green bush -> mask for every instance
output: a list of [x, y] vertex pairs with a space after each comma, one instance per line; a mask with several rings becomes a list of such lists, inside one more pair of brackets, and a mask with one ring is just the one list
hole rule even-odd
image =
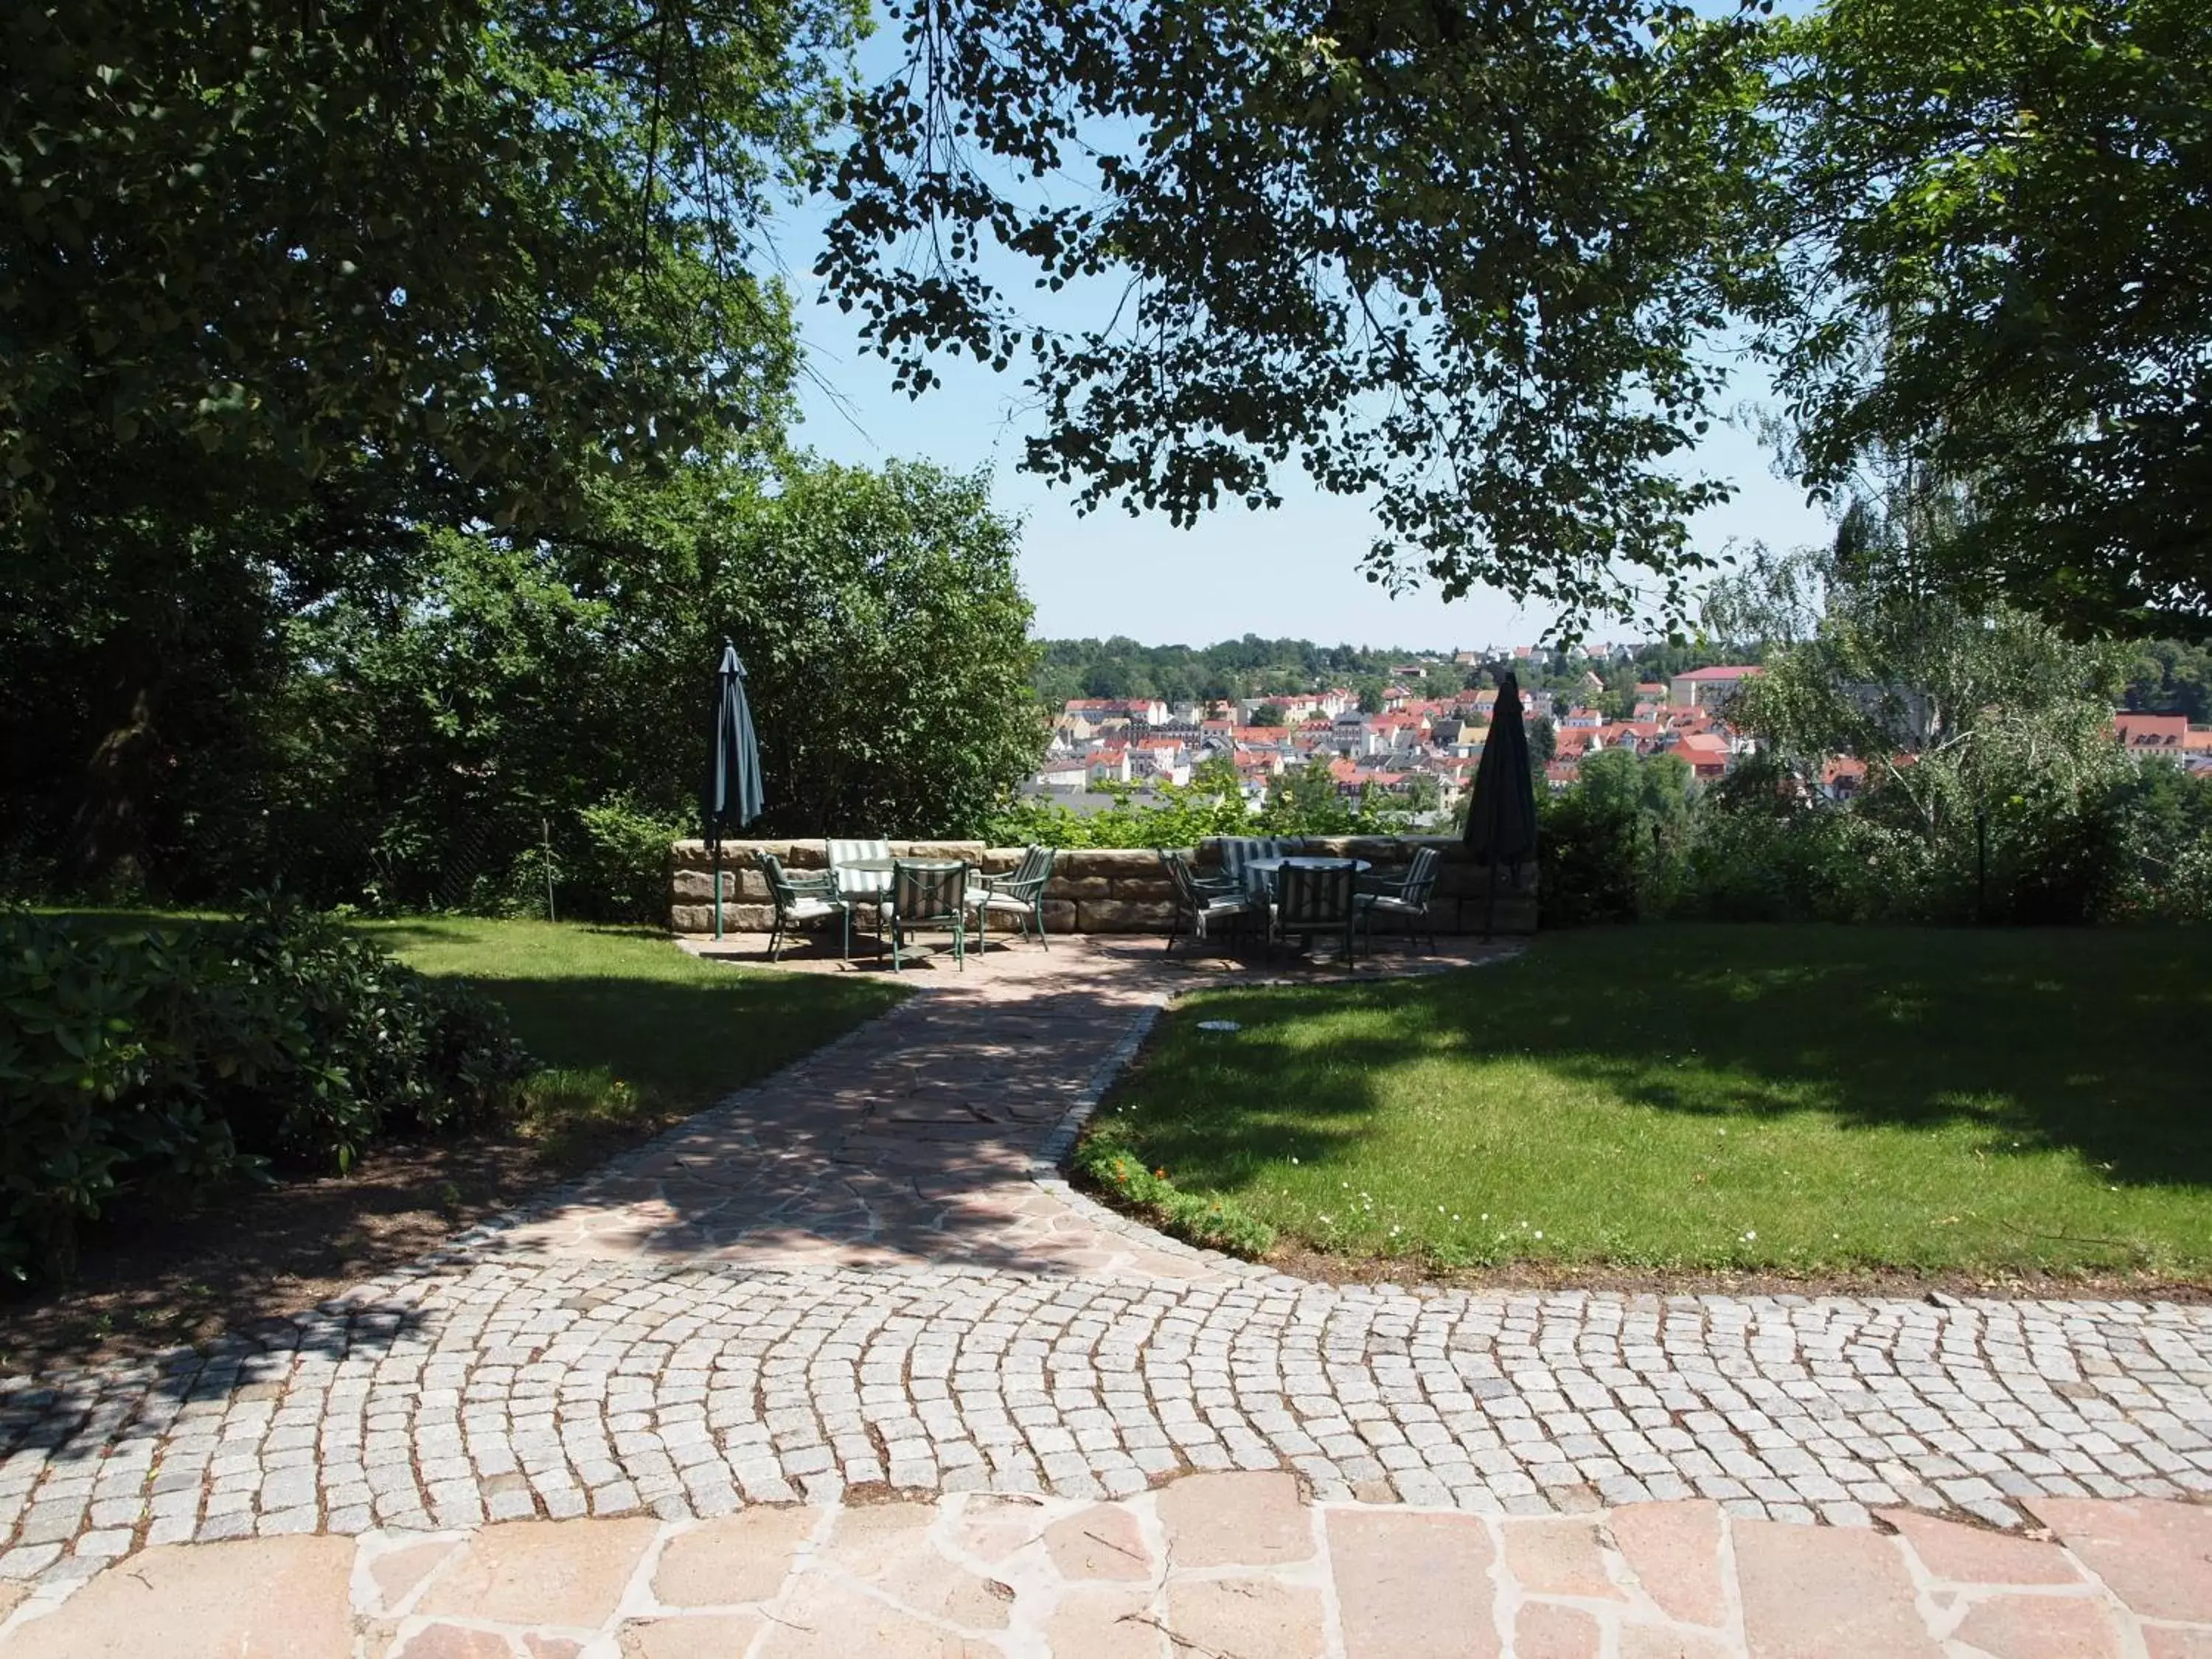
[[1547, 929], [1632, 921], [1642, 914], [1640, 896], [1645, 858], [1644, 827], [1634, 807], [1577, 788], [1540, 801], [1538, 844], [1540, 924]]
[[563, 905], [580, 919], [658, 925], [666, 922], [672, 842], [697, 830], [680, 819], [645, 811], [627, 799], [616, 799], [585, 809], [580, 813], [582, 845], [561, 886]]
[[505, 1108], [530, 1065], [495, 1005], [465, 987], [428, 981], [328, 917], [270, 900], [239, 921], [113, 939], [64, 921], [19, 914], [0, 916], [0, 1271], [18, 1278], [69, 1272], [80, 1224], [121, 1208], [150, 1212], [190, 1206], [234, 1178], [257, 1176], [271, 1163], [344, 1170], [380, 1133], [444, 1129]]

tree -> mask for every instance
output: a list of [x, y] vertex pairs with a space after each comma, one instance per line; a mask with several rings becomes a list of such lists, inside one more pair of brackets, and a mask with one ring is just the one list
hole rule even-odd
[[1189, 787], [1194, 792], [1224, 798], [1234, 796], [1242, 798], [1243, 782], [1233, 759], [1229, 755], [1215, 752], [1199, 761], [1193, 769]]
[[1975, 512], [1943, 548], [1948, 580], [1978, 602], [2004, 601], [2079, 632], [2203, 631], [2212, 611], [2212, 11], [2197, 0], [2073, 0], [2039, 6], [2000, 0], [1833, 0], [1808, 19], [1778, 25], [1775, 111], [1787, 144], [1778, 178], [1799, 302], [1770, 335], [1798, 430], [1800, 470], [1814, 486], [1847, 495], [1869, 458], [1913, 467], [1971, 497]]
[[1342, 801], [1331, 764], [1327, 759], [1316, 758], [1280, 774], [1270, 787], [1267, 810], [1270, 829], [1294, 825], [1310, 833], [1338, 833], [1348, 826], [1352, 815]]
[[1529, 760], [1538, 799], [1541, 799], [1548, 787], [1547, 769], [1557, 752], [1557, 730], [1550, 717], [1540, 714], [1528, 720], [1526, 728], [1528, 741]]
[[[1483, 583], [1581, 613], [1637, 614], [1642, 585], [1679, 610], [1684, 576], [1702, 566], [1684, 526], [1727, 489], [1681, 464], [1706, 422], [1724, 370], [1703, 343], [1726, 311], [1765, 282], [1760, 240], [1746, 232], [1768, 138], [1756, 112], [1759, 35], [1741, 16], [1707, 23], [1674, 0], [1562, 0], [1546, 7], [1411, 6], [1385, 0], [1016, 0], [981, 7], [894, 0], [906, 58], [855, 106], [856, 137], [828, 174], [838, 206], [818, 271], [910, 390], [927, 388], [939, 349], [1025, 371], [1045, 418], [1024, 465], [1076, 485], [1086, 507], [1116, 499], [1185, 522], [1224, 498], [1271, 503], [1279, 471], [1295, 465], [1325, 490], [1374, 500], [1383, 525], [1366, 558], [1380, 580], [1433, 580], [1449, 599]], [[1024, 275], [1095, 298], [1096, 324], [1047, 332], [1008, 299]]]
[[[711, 672], [726, 637], [745, 661], [767, 776], [765, 833], [971, 834], [1036, 762], [1047, 730], [1030, 693], [1029, 608], [1014, 579], [1015, 526], [989, 509], [987, 482], [908, 465], [862, 471], [786, 456], [774, 466], [697, 461], [668, 478], [603, 482], [556, 538], [451, 529], [430, 533], [378, 592], [349, 592], [289, 623], [283, 651], [208, 678], [254, 693], [191, 732], [172, 734], [192, 763], [150, 779], [145, 797], [180, 831], [154, 838], [146, 874], [167, 894], [223, 897], [274, 879], [319, 899], [396, 906], [496, 906], [518, 896], [518, 860], [550, 830], [557, 866], [575, 877], [562, 906], [587, 913], [620, 888], [632, 918], [664, 902], [667, 837], [693, 832]], [[64, 827], [31, 820], [34, 837]]]
[[235, 753], [289, 668], [293, 625], [349, 598], [374, 605], [435, 554], [434, 532], [482, 524], [556, 535], [608, 478], [648, 476], [781, 424], [796, 358], [786, 295], [751, 268], [770, 196], [816, 144], [832, 64], [857, 26], [854, 0], [689, 0], [646, 9], [634, 0], [33, 0], [0, 20], [0, 308], [8, 319], [0, 376], [0, 741], [11, 755], [6, 811], [86, 880], [173, 856], [229, 784], [209, 757]]
[[1030, 607], [1017, 583], [1017, 526], [991, 509], [986, 477], [957, 477], [922, 464], [893, 464], [878, 471], [817, 464], [785, 477], [776, 494], [726, 532], [706, 538], [711, 628], [719, 611], [735, 636], [761, 707], [761, 738], [771, 809], [763, 828], [797, 834], [966, 835], [975, 833], [1004, 793], [1037, 763], [1048, 727], [1029, 694]]
[[1875, 840], [1859, 850], [1899, 890], [1970, 906], [1969, 914], [2008, 913], [2027, 920], [2081, 921], [2097, 914], [2124, 873], [2115, 796], [2130, 768], [2110, 729], [2127, 653], [2112, 644], [2075, 644], [2044, 619], [1950, 586], [1949, 512], [1907, 501], [1893, 512], [1863, 501], [1842, 525], [1836, 548], [1818, 567], [1825, 607], [1811, 637], [1770, 653], [1765, 672], [1735, 696], [1729, 717], [1766, 751], [1760, 773], [1770, 790], [1779, 770], [1785, 799], [1811, 803], [1827, 757], [1846, 756], [1866, 763], [1869, 787], [1852, 815]]
[[2212, 720], [2212, 645], [2166, 641], [2147, 642], [2136, 648], [2124, 695], [2125, 706], [2131, 710], [2182, 713], [2194, 725]]
[[833, 0], [792, 0], [769, 9], [701, 0], [644, 12], [619, 0], [438, 0], [400, 9], [360, 0], [242, 0], [212, 7], [161, 0], [94, 0], [11, 9], [0, 155], [12, 181], [0, 226], [12, 347], [1, 370], [0, 486], [28, 532], [140, 502], [167, 514], [292, 494], [373, 453], [501, 516], [546, 512], [592, 474], [666, 457], [770, 414], [792, 354], [782, 298], [748, 268], [767, 184], [816, 139], [825, 57], [851, 38], [856, 13]]
[[1254, 711], [1251, 719], [1254, 726], [1277, 728], [1285, 726], [1287, 718], [1286, 711], [1282, 705], [1271, 702], [1260, 704]]

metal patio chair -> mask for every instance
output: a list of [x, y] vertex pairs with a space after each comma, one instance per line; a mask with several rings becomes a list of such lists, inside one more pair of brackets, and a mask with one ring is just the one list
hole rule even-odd
[[956, 963], [963, 972], [971, 866], [963, 861], [912, 862], [902, 860], [893, 865], [888, 919], [895, 971], [902, 967], [901, 949], [909, 934], [922, 927], [945, 927], [951, 934]]
[[1056, 849], [1039, 845], [1028, 846], [1015, 870], [1008, 873], [977, 875], [969, 891], [969, 903], [976, 912], [978, 948], [980, 952], [988, 943], [989, 917], [994, 913], [1011, 915], [1018, 918], [1018, 932], [1025, 936], [1033, 930], [1041, 947], [1048, 950], [1042, 908], [1045, 889], [1051, 878], [1056, 860]]
[[1350, 860], [1322, 866], [1285, 865], [1276, 872], [1269, 939], [1288, 940], [1293, 934], [1307, 939], [1325, 933], [1341, 933], [1346, 963], [1349, 966], [1355, 955], [1355, 927], [1359, 911], [1354, 902], [1354, 869]]
[[1158, 855], [1176, 892], [1176, 912], [1163, 954], [1171, 952], [1188, 915], [1194, 942], [1208, 939], [1210, 924], [1219, 922], [1239, 927], [1254, 912], [1254, 905], [1240, 888], [1202, 884], [1194, 876], [1188, 860], [1178, 850], [1161, 849]]
[[852, 902], [839, 894], [828, 870], [795, 874], [787, 872], [777, 856], [762, 851], [756, 858], [767, 884], [775, 909], [769, 944], [770, 962], [779, 962], [781, 950], [792, 933], [805, 923], [835, 915], [840, 918], [842, 933], [841, 957], [850, 957]]
[[1370, 877], [1362, 879], [1355, 896], [1370, 955], [1373, 948], [1373, 921], [1377, 914], [1398, 919], [1410, 951], [1421, 923], [1425, 923], [1431, 949], [1436, 947], [1431, 900], [1440, 872], [1442, 856], [1435, 848], [1418, 848], [1403, 876], [1395, 879]]

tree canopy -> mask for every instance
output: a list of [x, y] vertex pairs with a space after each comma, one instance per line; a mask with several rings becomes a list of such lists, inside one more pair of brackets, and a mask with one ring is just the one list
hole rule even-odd
[[[1084, 502], [1157, 508], [1181, 524], [1224, 499], [1272, 503], [1281, 467], [1371, 503], [1382, 529], [1366, 554], [1370, 575], [1395, 585], [1426, 578], [1452, 598], [1482, 585], [1582, 614], [1685, 603], [1684, 577], [1701, 567], [1686, 520], [1727, 492], [1689, 462], [1723, 376], [1705, 347], [1723, 316], [1763, 287], [1765, 261], [1748, 225], [1762, 177], [1757, 32], [1743, 16], [1708, 22], [1673, 0], [1575, 0], [1480, 8], [1374, 0], [890, 0], [905, 58], [853, 107], [853, 135], [827, 175], [837, 207], [820, 271], [907, 386], [926, 388], [940, 349], [1025, 369], [1042, 414], [1025, 464], [1076, 486]], [[1018, 298], [1021, 279], [1085, 297], [1097, 320], [1044, 328]]]
[[1847, 496], [1870, 456], [1915, 465], [1966, 495], [1972, 507], [1946, 548], [1949, 578], [2080, 632], [2203, 631], [2212, 623], [2212, 11], [2197, 0], [1831, 0], [1806, 19], [1775, 25], [1776, 70], [1770, 101], [1785, 139], [1777, 196], [1790, 248], [1790, 301], [1773, 333], [1807, 481]]

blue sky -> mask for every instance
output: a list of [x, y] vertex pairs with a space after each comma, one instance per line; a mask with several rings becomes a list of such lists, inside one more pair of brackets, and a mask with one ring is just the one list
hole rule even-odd
[[[1431, 589], [1393, 597], [1363, 577], [1358, 564], [1375, 528], [1363, 504], [1313, 491], [1294, 468], [1277, 480], [1283, 507], [1257, 514], [1237, 506], [1219, 509], [1188, 531], [1156, 514], [1133, 518], [1116, 506], [1081, 516], [1070, 491], [1018, 471], [1024, 438], [1036, 428], [1023, 410], [1019, 368], [1001, 375], [966, 358], [939, 361], [943, 383], [915, 402], [893, 388], [889, 365], [861, 352], [852, 319], [834, 307], [813, 303], [817, 286], [807, 273], [817, 250], [818, 218], [804, 210], [788, 216], [777, 233], [783, 264], [800, 301], [799, 319], [810, 365], [798, 441], [833, 460], [873, 465], [892, 458], [924, 459], [962, 471], [991, 468], [995, 505], [1023, 520], [1021, 580], [1036, 608], [1036, 630], [1046, 637], [1130, 635], [1146, 642], [1198, 644], [1245, 633], [1385, 646], [1445, 647], [1534, 640], [1551, 619], [1547, 611], [1518, 612], [1505, 595], [1483, 589], [1448, 605]], [[1723, 401], [1745, 418], [1714, 426], [1690, 466], [1735, 485], [1736, 499], [1694, 521], [1696, 545], [1714, 553], [1733, 538], [1788, 546], [1827, 539], [1829, 523], [1795, 485], [1777, 477], [1747, 416], [1768, 390], [1754, 370]], [[1048, 326], [1075, 317], [1076, 299], [1037, 295], [1031, 317]], [[864, 66], [879, 70], [882, 37], [863, 50]]]

